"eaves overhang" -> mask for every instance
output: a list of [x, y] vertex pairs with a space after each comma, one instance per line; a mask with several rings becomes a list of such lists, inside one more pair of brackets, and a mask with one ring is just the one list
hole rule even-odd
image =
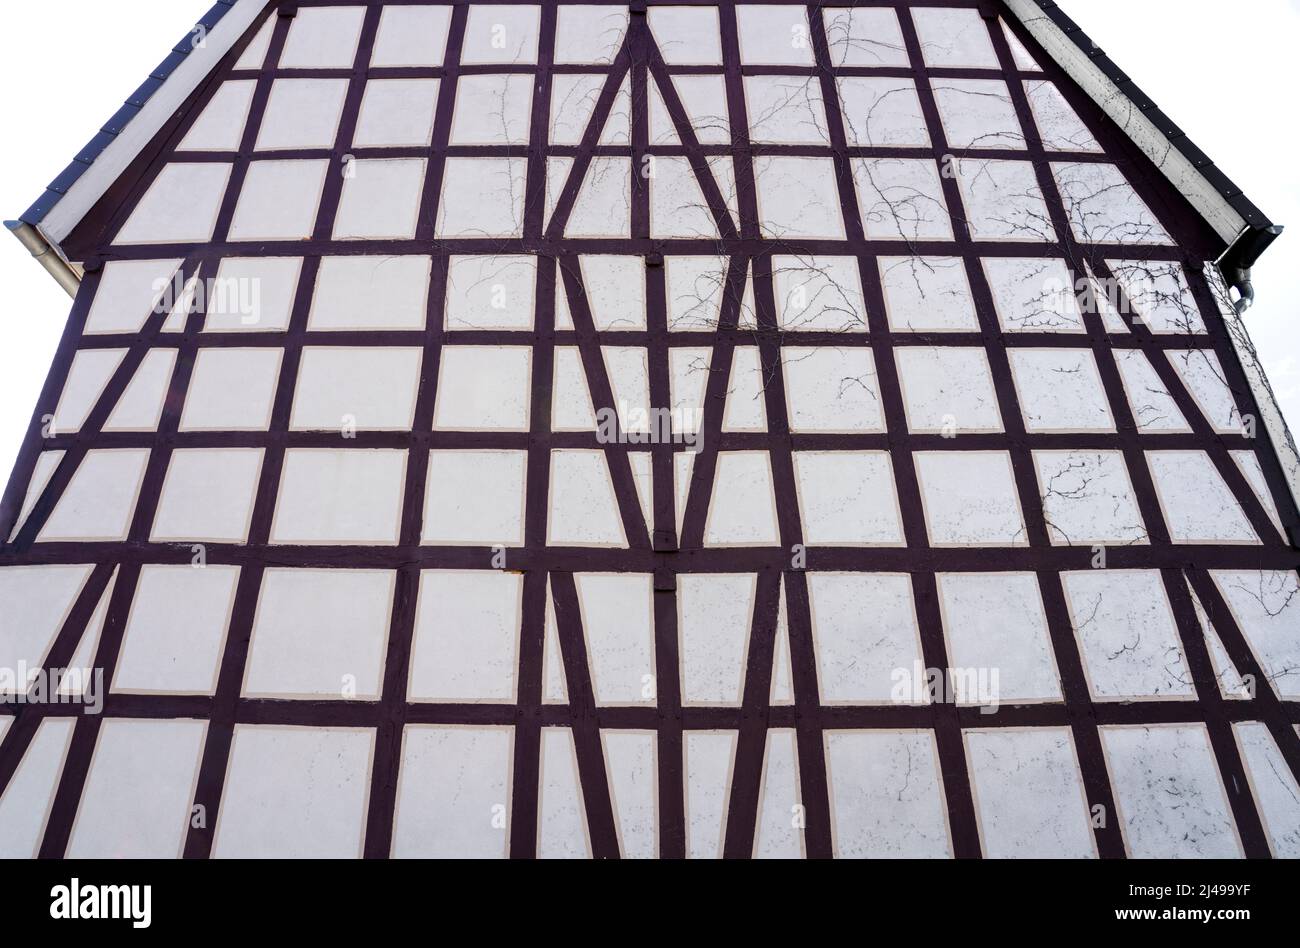
[[62, 243], [83, 218], [239, 40], [271, 0], [217, 0], [214, 6], [205, 13], [26, 211], [5, 225], [67, 290], [71, 279], [80, 279], [80, 269], [63, 251]]
[[[1004, 6], [1056, 62], [1157, 167], [1222, 241], [1223, 249], [1217, 261], [1229, 284], [1248, 291], [1249, 269], [1283, 229], [1272, 222], [1068, 15], [1053, 0], [988, 0], [989, 8]], [[66, 289], [70, 277], [80, 279], [80, 268], [63, 253], [62, 242], [273, 0], [218, 0], [19, 219], [8, 226]]]

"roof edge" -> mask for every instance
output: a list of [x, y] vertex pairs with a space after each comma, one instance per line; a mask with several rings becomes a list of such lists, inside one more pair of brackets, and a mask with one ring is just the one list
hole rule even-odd
[[[1053, 59], [1157, 167], [1223, 241], [1225, 249], [1218, 263], [1227, 275], [1247, 271], [1282, 231], [1207, 157], [1053, 0], [1003, 0], [1004, 5]], [[60, 248], [69, 234], [273, 0], [218, 0], [37, 200], [19, 217], [24, 229], [9, 227], [39, 260], [49, 251], [75, 277]], [[51, 271], [66, 290], [67, 273]], [[46, 250], [33, 249], [33, 239]]]
[[47, 188], [40, 198], [19, 217], [21, 222], [39, 231], [41, 238], [55, 250], [109, 188], [237, 42], [271, 0], [216, 0], [215, 5], [200, 19], [55, 180]]
[[1008, 9], [1055, 61], [1147, 156], [1223, 241], [1225, 249], [1224, 259], [1230, 259], [1234, 269], [1248, 269], [1281, 231], [1185, 134], [1053, 0], [1003, 0]]

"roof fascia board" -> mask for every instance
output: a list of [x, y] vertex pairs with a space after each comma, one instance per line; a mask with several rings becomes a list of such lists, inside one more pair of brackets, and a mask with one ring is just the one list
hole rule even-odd
[[1211, 227], [1227, 246], [1232, 245], [1244, 231], [1258, 226], [1257, 222], [1248, 221], [1174, 143], [1138, 106], [1046, 12], [1036, 0], [1004, 0], [1007, 7], [1053, 59], [1147, 156]]
[[271, 0], [236, 0], [231, 9], [205, 37], [203, 44], [195, 48], [149, 99], [140, 111], [102, 152], [37, 226], [49, 244], [58, 247], [109, 188], [121, 175], [242, 36]]

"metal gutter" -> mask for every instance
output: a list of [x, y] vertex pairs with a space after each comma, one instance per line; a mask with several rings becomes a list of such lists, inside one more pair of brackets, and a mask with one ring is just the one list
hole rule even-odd
[[1254, 263], [1259, 257], [1284, 230], [1280, 224], [1262, 228], [1246, 227], [1236, 240], [1216, 262], [1221, 274], [1228, 285], [1238, 290], [1240, 297], [1233, 305], [1238, 316], [1242, 315], [1254, 304], [1255, 294], [1251, 272]]
[[50, 245], [35, 227], [22, 221], [9, 220], [4, 222], [6, 227], [71, 297], [75, 298], [81, 279], [80, 274], [67, 263], [54, 247]]

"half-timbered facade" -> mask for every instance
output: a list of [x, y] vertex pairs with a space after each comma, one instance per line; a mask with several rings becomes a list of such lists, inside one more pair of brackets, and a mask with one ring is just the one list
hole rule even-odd
[[1188, 857], [1300, 856], [1300, 596], [1294, 449], [1249, 350], [1241, 319], [1251, 260], [1277, 231], [1050, 3], [902, 0], [827, 7], [764, 3], [535, 4], [229, 0], [221, 4], [15, 228], [77, 294], [0, 514], [0, 854], [9, 856]]

